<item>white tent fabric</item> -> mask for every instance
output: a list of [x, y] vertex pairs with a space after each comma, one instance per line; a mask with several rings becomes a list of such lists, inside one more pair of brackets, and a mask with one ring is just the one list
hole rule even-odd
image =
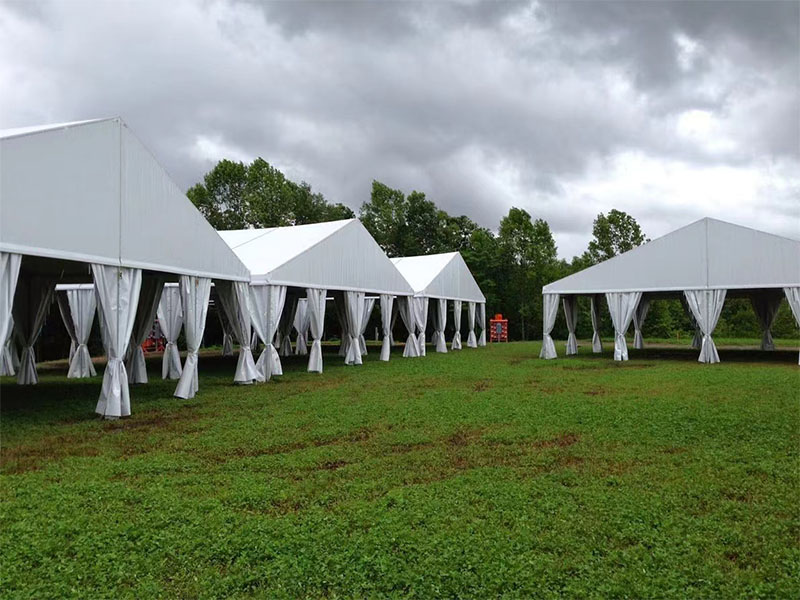
[[12, 358], [12, 342], [13, 321], [12, 310], [21, 262], [22, 255], [5, 252], [0, 252], [0, 350], [2, 354], [0, 361], [0, 375], [15, 375], [15, 367]]
[[392, 341], [391, 332], [393, 312], [395, 317], [396, 315], [393, 310], [394, 298], [391, 294], [380, 294], [380, 304], [382, 331], [383, 337], [380, 358], [381, 361], [390, 361]]
[[184, 327], [187, 349], [187, 354], [181, 375], [174, 393], [176, 397], [186, 399], [194, 397], [199, 389], [198, 376], [198, 353], [204, 332], [206, 320], [211, 287], [211, 279], [204, 277], [198, 277], [181, 275], [179, 285], [184, 315]]
[[642, 292], [611, 292], [606, 294], [606, 298], [612, 322], [615, 332], [614, 360], [619, 361], [628, 361], [628, 351], [625, 336], [642, 295]]
[[468, 309], [468, 335], [467, 346], [471, 348], [477, 348], [477, 342], [475, 332], [476, 302], [470, 301], [467, 303]]
[[361, 333], [361, 327], [364, 316], [365, 302], [365, 296], [364, 292], [359, 292], [347, 291], [344, 296], [345, 300], [345, 329], [342, 336], [347, 335], [347, 351], [345, 357], [345, 365], [362, 365], [361, 348], [359, 341], [359, 337]]
[[251, 315], [249, 285], [244, 282], [218, 282], [215, 286], [221, 305], [221, 312], [231, 329], [232, 336], [239, 342], [240, 348], [234, 379], [234, 383], [245, 384], [251, 384], [258, 379], [258, 373], [250, 344], [251, 336]]
[[152, 330], [156, 317], [156, 313], [164, 285], [164, 277], [143, 277], [142, 280], [137, 310], [130, 343], [126, 357], [126, 367], [129, 383], [136, 384], [144, 384], [148, 382], [144, 353], [141, 345]]
[[[783, 288], [786, 297], [798, 327], [800, 327], [800, 286], [795, 286], [793, 287], [787, 287]], [[800, 365], [800, 357], [798, 363]]]
[[435, 309], [433, 315], [433, 323], [434, 327], [433, 340], [436, 352], [443, 353], [447, 353], [447, 347], [445, 335], [445, 331], [447, 318], [447, 299], [442, 298], [436, 300]]
[[50, 305], [55, 287], [55, 282], [49, 279], [33, 278], [26, 280], [18, 280], [13, 308], [14, 330], [22, 349], [20, 364], [17, 373], [17, 384], [30, 385], [38, 383], [34, 345], [39, 336]]
[[451, 344], [451, 350], [462, 350], [461, 333], [462, 300], [454, 300], [453, 303], [454, 324], [455, 332]]
[[368, 351], [365, 337], [365, 333], [375, 305], [376, 299], [375, 297], [364, 298], [364, 311], [361, 323], [360, 330], [359, 341], [360, 351], [362, 355], [367, 355]]
[[591, 303], [590, 308], [591, 321], [593, 330], [592, 345], [593, 353], [603, 353], [602, 342], [599, 333], [599, 316], [598, 295], [592, 295], [590, 299]]
[[540, 358], [549, 359], [553, 359], [557, 357], [554, 342], [551, 335], [558, 312], [559, 298], [559, 294], [545, 294], [543, 297], [543, 338], [542, 347], [540, 353]]
[[701, 349], [698, 361], [711, 364], [720, 362], [718, 352], [711, 336], [720, 316], [726, 295], [726, 290], [685, 290], [684, 294], [688, 304], [703, 334]]
[[291, 356], [293, 352], [291, 344], [291, 338], [290, 336], [293, 325], [297, 304], [297, 300], [293, 298], [290, 303], [285, 306], [280, 318], [277, 336], [279, 355], [283, 357]]
[[[71, 314], [69, 304], [65, 293], [57, 293], [60, 291], [56, 285], [56, 296], [57, 303], [62, 319], [62, 321], [70, 339], [70, 344], [68, 361], [68, 365], [71, 363], [76, 351], [77, 343], [75, 328]], [[95, 293], [91, 290], [92, 295]]]
[[[19, 365], [19, 358], [15, 355], [16, 351], [16, 346], [13, 340], [13, 334], [8, 336], [7, 340], [0, 350], [0, 376], [14, 376]], [[13, 331], [13, 317], [7, 330]]]
[[393, 335], [393, 331], [399, 314], [399, 305], [395, 302], [392, 306], [392, 313], [391, 320], [389, 337], [390, 341], [390, 346], [394, 346], [395, 340]]
[[486, 310], [485, 303], [480, 303], [480, 309], [478, 313], [478, 324], [481, 329], [481, 333], [478, 340], [478, 347], [485, 347], [487, 342], [486, 341]]
[[294, 328], [297, 332], [297, 338], [295, 346], [295, 355], [308, 355], [307, 342], [308, 331], [310, 324], [310, 314], [308, 310], [308, 301], [304, 297], [297, 300], [297, 306], [293, 324]]
[[771, 332], [771, 328], [776, 316], [784, 295], [780, 290], [776, 290], [769, 292], [762, 292], [751, 296], [751, 303], [762, 331], [762, 335], [761, 350], [772, 351], [775, 349], [774, 341]]
[[347, 334], [347, 313], [345, 293], [343, 292], [335, 292], [334, 297], [334, 306], [336, 313], [337, 319], [340, 329], [340, 343], [337, 352], [340, 357], [346, 357], [349, 346], [349, 337]]
[[129, 344], [136, 314], [143, 273], [138, 269], [91, 264], [97, 297], [98, 313], [104, 333], [103, 338], [107, 358], [107, 362], [96, 412], [106, 418], [116, 418], [130, 415], [130, 399], [126, 369], [123, 360]]
[[177, 342], [183, 323], [183, 310], [181, 300], [181, 289], [177, 286], [164, 286], [157, 311], [157, 316], [161, 330], [167, 342], [164, 351], [162, 362], [162, 379], [180, 379], [182, 371], [179, 352], [177, 346]]
[[485, 302], [485, 298], [465, 262], [458, 252], [409, 257], [400, 257], [391, 259], [397, 268], [412, 288], [416, 296], [478, 302]]
[[250, 302], [251, 318], [254, 329], [265, 346], [256, 364], [259, 381], [269, 381], [273, 375], [282, 375], [282, 367], [277, 350], [272, 342], [275, 337], [285, 302], [287, 289], [284, 285], [251, 285], [250, 290]]
[[309, 328], [312, 339], [311, 349], [309, 355], [308, 371], [311, 372], [323, 373], [323, 365], [321, 343], [323, 332], [325, 318], [327, 290], [307, 288], [307, 307], [309, 318]]
[[566, 355], [577, 355], [577, 340], [576, 336], [577, 314], [577, 298], [571, 295], [563, 297], [562, 301], [568, 332], [568, 338], [566, 346]]
[[59, 307], [62, 317], [75, 346], [70, 359], [67, 378], [83, 378], [96, 376], [96, 372], [89, 353], [87, 343], [89, 338], [97, 307], [96, 293], [93, 286], [82, 286], [77, 288], [67, 289], [58, 293]]
[[634, 332], [634, 348], [639, 349], [643, 349], [644, 347], [642, 332], [643, 325], [650, 307], [650, 299], [643, 296], [639, 302], [633, 316]]
[[416, 297], [413, 299], [414, 313], [416, 322], [416, 326], [418, 331], [417, 340], [419, 352], [419, 356], [426, 356], [426, 333], [428, 317], [429, 298], [425, 297]]
[[398, 297], [398, 311], [408, 334], [403, 354], [404, 357], [416, 357], [420, 356], [418, 343], [416, 333], [416, 319], [414, 305], [414, 298], [405, 296]]
[[226, 357], [234, 355], [233, 342], [234, 337], [231, 325], [226, 314], [226, 311], [222, 308], [218, 308], [218, 310], [216, 311], [223, 335], [222, 350], [222, 356]]

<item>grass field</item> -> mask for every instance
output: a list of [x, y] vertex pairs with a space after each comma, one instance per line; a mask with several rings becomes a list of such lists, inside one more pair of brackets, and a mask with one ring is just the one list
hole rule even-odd
[[110, 423], [92, 417], [100, 379], [66, 382], [64, 363], [45, 366], [40, 386], [23, 388], [2, 380], [2, 489], [0, 594], [5, 598], [452, 597], [800, 598], [800, 371], [796, 346], [771, 353], [723, 350], [719, 366], [698, 365], [695, 352], [677, 347], [634, 352], [625, 365], [588, 352], [585, 342], [578, 358], [539, 361], [539, 343], [518, 343], [403, 360], [397, 350], [388, 364], [380, 363], [373, 348], [364, 367], [347, 367], [328, 354], [323, 375], [306, 374], [303, 360], [286, 360], [282, 379], [256, 386], [234, 387], [231, 382], [235, 359], [202, 356], [200, 393], [192, 402], [172, 398], [174, 383], [157, 380], [159, 360], [149, 362], [152, 383], [132, 389], [133, 417]]

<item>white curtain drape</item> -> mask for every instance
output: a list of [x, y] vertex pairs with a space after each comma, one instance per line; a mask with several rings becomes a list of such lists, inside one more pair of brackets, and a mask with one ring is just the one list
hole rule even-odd
[[325, 319], [327, 290], [323, 289], [317, 289], [307, 288], [307, 307], [309, 319], [309, 330], [311, 335], [312, 341], [311, 349], [309, 353], [308, 371], [311, 372], [323, 373], [323, 364], [321, 342]]
[[286, 357], [292, 355], [293, 351], [291, 343], [291, 331], [293, 327], [294, 319], [297, 306], [297, 298], [292, 298], [287, 304], [286, 301], [280, 319], [277, 333], [277, 337], [279, 356]]
[[693, 338], [690, 347], [693, 349], [700, 349], [702, 342], [702, 333], [686, 300], [685, 296], [681, 295], [680, 301], [691, 323], [691, 325], [694, 331]]
[[478, 347], [486, 347], [486, 308], [485, 303], [480, 303], [478, 314], [478, 326], [480, 327], [481, 331], [478, 341]]
[[462, 350], [461, 333], [462, 300], [453, 300], [453, 316], [455, 332], [451, 344], [451, 350]]
[[148, 383], [144, 353], [141, 346], [153, 328], [156, 318], [157, 310], [164, 284], [164, 277], [143, 276], [136, 315], [130, 343], [126, 356], [126, 368], [128, 375], [129, 383], [136, 384], [144, 384]]
[[397, 302], [393, 302], [389, 337], [390, 339], [390, 345], [394, 347], [395, 341], [393, 333], [395, 326], [399, 313], [399, 305]]
[[642, 332], [643, 325], [650, 307], [650, 300], [643, 296], [640, 300], [633, 315], [634, 333], [634, 348], [643, 350], [644, 346]]
[[282, 367], [277, 350], [272, 342], [277, 331], [285, 302], [287, 287], [276, 285], [258, 285], [250, 287], [251, 318], [255, 331], [265, 346], [256, 364], [259, 381], [269, 381], [273, 375], [282, 375]]
[[603, 349], [601, 339], [599, 333], [599, 307], [598, 296], [592, 295], [590, 299], [590, 314], [593, 331], [592, 346], [593, 353], [602, 353]]
[[[791, 309], [793, 315], [799, 328], [800, 326], [800, 287], [785, 287], [783, 290]], [[800, 357], [798, 363], [800, 365]]]
[[335, 312], [340, 329], [340, 343], [337, 352], [339, 356], [344, 357], [348, 354], [347, 353], [349, 342], [349, 336], [347, 335], [346, 312], [346, 302], [344, 292], [340, 291], [337, 291], [333, 293]]
[[96, 311], [97, 303], [94, 287], [67, 290], [57, 295], [61, 314], [74, 346], [71, 350], [71, 355], [67, 378], [83, 378], [96, 376], [96, 372], [89, 353], [87, 345]]
[[294, 319], [293, 326], [297, 333], [297, 337], [295, 345], [295, 355], [308, 355], [307, 343], [307, 339], [310, 322], [310, 315], [308, 309], [308, 302], [306, 298], [300, 298], [297, 302]]
[[13, 306], [15, 293], [17, 285], [22, 256], [14, 253], [0, 252], [0, 354], [0, 375], [14, 375], [16, 366], [13, 359], [13, 343], [12, 339], [13, 323]]
[[359, 340], [365, 307], [365, 296], [364, 292], [346, 291], [344, 295], [345, 319], [345, 329], [342, 336], [347, 335], [347, 351], [345, 357], [345, 365], [362, 365], [361, 348]]
[[619, 361], [624, 361], [628, 360], [628, 351], [625, 336], [642, 295], [642, 292], [614, 292], [605, 294], [612, 322], [615, 332], [614, 360]]
[[703, 335], [698, 361], [711, 364], [720, 362], [717, 350], [712, 338], [712, 334], [719, 319], [726, 295], [726, 290], [689, 290], [684, 292], [687, 303]]
[[568, 332], [568, 337], [566, 347], [566, 355], [577, 355], [577, 340], [576, 336], [577, 314], [577, 298], [574, 296], [565, 296], [562, 301]]
[[398, 299], [398, 311], [405, 327], [406, 327], [408, 334], [403, 354], [404, 357], [416, 357], [420, 356], [418, 343], [416, 333], [416, 319], [414, 307], [414, 297], [400, 296]]
[[758, 293], [750, 297], [751, 303], [762, 331], [762, 336], [761, 349], [771, 351], [775, 349], [774, 341], [771, 333], [771, 329], [784, 295], [780, 290], [770, 290], [772, 291]]
[[18, 281], [13, 309], [14, 332], [22, 348], [20, 364], [17, 373], [17, 384], [29, 385], [38, 383], [34, 345], [40, 334], [52, 300], [56, 281], [39, 278], [33, 278], [28, 280]]
[[361, 354], [366, 356], [368, 353], [365, 336], [365, 332], [375, 306], [376, 298], [373, 297], [364, 299], [364, 310], [360, 328], [359, 342]]
[[429, 298], [425, 297], [416, 297], [413, 302], [416, 325], [418, 332], [417, 340], [418, 344], [419, 356], [426, 356], [426, 332], [428, 316], [429, 302]]
[[380, 356], [380, 361], [389, 361], [391, 353], [391, 333], [394, 298], [391, 294], [381, 294], [380, 297], [381, 324], [383, 337]]
[[447, 319], [447, 299], [437, 299], [435, 305], [435, 309], [433, 313], [433, 323], [434, 327], [433, 340], [436, 352], [443, 353], [447, 353], [447, 347], [445, 335], [445, 331]]
[[477, 341], [475, 331], [476, 309], [476, 302], [468, 302], [468, 335], [467, 346], [471, 348], [477, 348]]
[[91, 265], [97, 298], [98, 316], [102, 324], [103, 338], [107, 359], [100, 395], [96, 409], [97, 413], [107, 418], [116, 418], [130, 415], [130, 400], [127, 374], [123, 359], [129, 345], [136, 315], [143, 274], [139, 269], [93, 264]]
[[259, 378], [250, 344], [251, 338], [251, 317], [249, 283], [239, 281], [233, 282], [219, 281], [214, 285], [221, 305], [217, 311], [225, 320], [230, 328], [232, 338], [239, 343], [240, 349], [234, 376], [234, 382], [240, 384], [251, 384]]
[[177, 343], [183, 323], [183, 310], [181, 302], [181, 292], [179, 286], [164, 286], [157, 310], [157, 316], [161, 330], [167, 342], [165, 348], [162, 360], [162, 379], [180, 379], [182, 368]]
[[198, 377], [198, 352], [201, 344], [206, 322], [211, 286], [211, 279], [203, 277], [181, 275], [179, 285], [184, 315], [184, 327], [187, 349], [187, 355], [183, 366], [183, 370], [174, 394], [177, 397], [186, 399], [194, 397], [199, 388]]
[[543, 341], [540, 353], [540, 358], [549, 359], [555, 359], [557, 355], [551, 333], [554, 326], [558, 311], [559, 299], [559, 294], [543, 294]]
[[222, 348], [222, 356], [233, 356], [234, 352], [233, 345], [234, 335], [225, 310], [220, 308], [216, 311], [223, 335]]

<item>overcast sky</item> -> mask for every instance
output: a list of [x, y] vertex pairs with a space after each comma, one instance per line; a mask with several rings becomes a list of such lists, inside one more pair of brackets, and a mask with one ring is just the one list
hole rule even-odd
[[221, 157], [247, 161], [259, 155], [294, 179], [306, 181], [331, 200], [357, 208], [368, 198], [373, 178], [406, 191], [419, 190], [452, 214], [466, 214], [492, 230], [512, 205], [550, 222], [563, 258], [585, 250], [595, 214], [617, 208], [633, 214], [652, 238], [706, 215], [800, 238], [800, 2], [479, 3], [295, 2], [263, 3], [250, 0], [99, 2], [82, 1], [0, 2], [0, 128], [120, 115], [184, 188], [190, 187]]

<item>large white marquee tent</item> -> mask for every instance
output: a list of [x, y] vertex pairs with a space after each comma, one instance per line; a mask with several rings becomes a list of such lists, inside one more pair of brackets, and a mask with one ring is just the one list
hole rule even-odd
[[[379, 295], [384, 338], [381, 360], [389, 360], [391, 333], [391, 317], [394, 297], [406, 298], [414, 295], [411, 288], [358, 219], [351, 219], [316, 224], [260, 229], [250, 229], [218, 232], [250, 271], [251, 283], [249, 299], [253, 328], [265, 347], [257, 366], [260, 380], [281, 372], [280, 358], [271, 341], [279, 333], [279, 347], [286, 347], [292, 326], [298, 330], [298, 353], [305, 349], [305, 331], [310, 330], [312, 344], [309, 356], [308, 371], [322, 372], [321, 344], [328, 291], [334, 291], [344, 332], [342, 351], [346, 364], [362, 364], [361, 356], [366, 350], [363, 334], [375, 301], [366, 294]], [[233, 332], [240, 343], [249, 336], [249, 329]]]
[[[485, 298], [460, 253], [453, 252], [431, 255], [392, 258], [392, 261], [414, 291], [415, 319], [418, 332], [418, 351], [424, 355], [425, 351], [425, 332], [427, 325], [429, 302], [432, 298], [436, 302], [433, 314], [434, 336], [433, 340], [437, 352], [447, 352], [445, 332], [447, 321], [447, 302], [452, 301], [455, 332], [450, 349], [460, 350], [462, 346], [461, 339], [461, 323], [462, 303], [466, 302], [468, 310], [468, 347], [486, 346], [486, 333]], [[481, 330], [480, 338], [476, 339], [475, 330], [476, 308], [479, 326]]]
[[605, 295], [615, 332], [614, 360], [628, 360], [625, 335], [632, 321], [636, 330], [635, 345], [641, 348], [641, 330], [651, 298], [681, 297], [701, 334], [699, 362], [716, 363], [719, 359], [712, 336], [726, 297], [749, 297], [763, 330], [762, 349], [773, 349], [770, 329], [781, 301], [786, 298], [796, 319], [800, 325], [800, 241], [709, 218], [705, 218], [625, 253], [543, 287], [544, 302], [542, 358], [556, 358], [556, 352], [551, 335], [561, 297], [568, 329], [567, 354], [577, 354], [575, 330], [577, 316], [576, 301], [577, 296], [591, 296], [591, 313], [594, 332], [593, 349], [598, 352], [602, 350], [597, 330], [597, 309], [600, 295]]
[[[150, 329], [165, 280], [178, 280], [189, 353], [175, 395], [192, 398], [197, 389], [197, 355], [204, 328], [211, 279], [216, 280], [219, 287], [237, 289], [248, 284], [249, 272], [119, 117], [106, 119], [0, 131], [0, 339], [5, 355], [12, 328], [23, 349], [18, 376], [19, 383], [36, 383], [34, 347], [57, 283], [93, 283], [107, 360], [97, 412], [109, 418], [130, 415], [128, 375], [124, 361], [132, 343], [135, 349]], [[143, 364], [134, 353], [129, 361], [141, 376]], [[70, 317], [88, 318], [88, 306]], [[89, 355], [80, 350], [83, 366]]]

